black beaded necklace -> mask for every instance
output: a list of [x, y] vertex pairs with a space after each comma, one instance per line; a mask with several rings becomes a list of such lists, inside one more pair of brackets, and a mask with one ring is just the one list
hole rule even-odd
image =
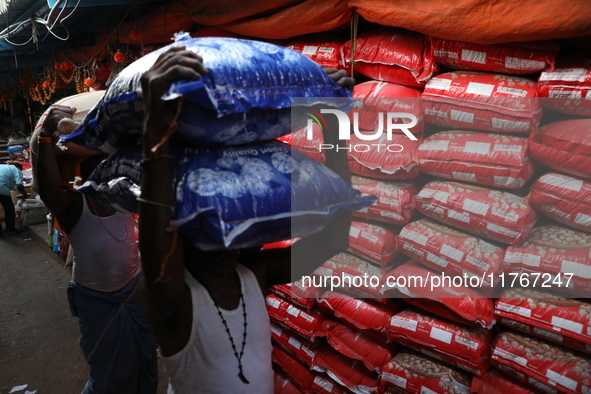
[[241, 361], [244, 351], [246, 342], [247, 330], [247, 316], [244, 298], [241, 290], [240, 298], [242, 305], [244, 321], [244, 329], [242, 345], [241, 350], [239, 355], [229, 328], [226, 321], [223, 316], [221, 310], [214, 300], [214, 304], [216, 307], [219, 315], [225, 328], [231, 343], [232, 348], [235, 356], [238, 361], [239, 372], [238, 376], [243, 383], [248, 384], [250, 383], [246, 378], [243, 372], [243, 367]]

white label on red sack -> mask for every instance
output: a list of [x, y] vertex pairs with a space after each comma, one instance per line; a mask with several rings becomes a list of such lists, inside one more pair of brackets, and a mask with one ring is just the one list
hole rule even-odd
[[436, 327], [433, 327], [430, 333], [430, 337], [433, 339], [438, 340], [445, 343], [450, 344], [453, 337], [453, 333], [440, 329]]
[[384, 211], [380, 211], [380, 216], [392, 218], [398, 220], [402, 220], [405, 219], [401, 216], [392, 212]]
[[448, 117], [448, 116], [447, 112], [443, 111], [441, 111], [429, 108], [425, 108], [425, 114], [428, 115], [441, 118], [447, 119]]
[[319, 47], [318, 50], [320, 52], [333, 53], [335, 49], [334, 47]]
[[447, 203], [448, 199], [450, 195], [449, 193], [443, 191], [430, 189], [428, 188], [424, 188], [418, 193], [418, 197], [436, 200], [445, 203]]
[[421, 386], [420, 393], [421, 394], [438, 394], [438, 393], [424, 386]]
[[349, 236], [356, 238], [358, 238], [361, 232], [361, 230], [359, 228], [352, 226], [349, 231]]
[[518, 121], [514, 120], [500, 119], [501, 118], [491, 117], [491, 124], [493, 128], [501, 130], [520, 131], [527, 131], [530, 126], [529, 122]]
[[304, 318], [306, 321], [310, 322], [314, 321], [315, 318], [312, 316], [304, 312], [301, 312], [300, 315], [300, 317]]
[[528, 254], [524, 253], [512, 252], [506, 251], [504, 261], [510, 263], [519, 263], [530, 266], [535, 267], [540, 267], [541, 256], [537, 255]]
[[559, 210], [554, 207], [554, 206], [545, 204], [540, 207], [540, 210], [550, 214], [553, 214], [557, 216], [570, 221], [572, 216], [568, 213]]
[[497, 88], [497, 92], [500, 93], [508, 94], [519, 97], [526, 97], [528, 92], [526, 91], [528, 90], [519, 89], [511, 87], [503, 86], [498, 86]]
[[495, 85], [490, 84], [486, 84], [474, 82], [470, 82], [467, 88], [466, 89], [466, 93], [469, 94], [479, 95], [486, 96], [491, 96], [495, 87]]
[[303, 55], [316, 55], [316, 54], [318, 50], [318, 46], [304, 46], [302, 52]]
[[527, 59], [512, 57], [505, 57], [505, 68], [510, 68], [518, 70], [541, 70], [546, 67], [546, 63], [542, 61], [539, 61]]
[[511, 212], [494, 207], [493, 207], [491, 211], [491, 214], [505, 219], [513, 222], [517, 222], [519, 219], [519, 215], [516, 214]]
[[436, 255], [432, 253], [427, 253], [427, 260], [444, 268], [447, 267], [448, 263], [447, 261]]
[[321, 276], [332, 276], [333, 272], [333, 270], [329, 268], [324, 267], [320, 266], [322, 267], [318, 267], [314, 272], [314, 274]]
[[522, 151], [523, 147], [523, 145], [519, 145], [499, 144], [494, 144], [493, 149], [493, 151], [504, 152], [509, 152], [518, 153]]
[[583, 180], [575, 179], [576, 178], [567, 177], [556, 174], [547, 174], [539, 178], [539, 182], [554, 186], [575, 191], [580, 192], [583, 186]]
[[554, 394], [558, 393], [558, 391], [552, 387], [541, 382], [531, 377], [527, 377], [527, 382], [534, 387], [538, 388], [539, 390], [550, 394]]
[[404, 378], [400, 376], [385, 372], [385, 373], [382, 374], [382, 379], [395, 385], [402, 388], [406, 388], [407, 383], [407, 379]]
[[519, 178], [506, 177], [500, 176], [494, 176], [494, 184], [500, 186], [515, 186], [519, 184]]
[[266, 304], [271, 307], [275, 309], [278, 309], [280, 305], [280, 301], [276, 299], [267, 297], [269, 298], [266, 299]]
[[558, 373], [548, 369], [546, 373], [546, 377], [551, 380], [573, 391], [576, 391], [578, 383], [574, 380]]
[[415, 320], [399, 316], [393, 316], [391, 319], [391, 326], [398, 327], [402, 328], [403, 329], [415, 332], [417, 328], [418, 322]]
[[403, 228], [398, 236], [403, 239], [405, 238], [409, 240], [417, 243], [421, 245], [426, 246], [428, 241], [428, 237], [413, 231]]
[[376, 243], [379, 241], [379, 238], [376, 236], [370, 233], [366, 232], [362, 232], [361, 236], [366, 239], [370, 241], [370, 242], [375, 244]]
[[492, 355], [496, 355], [502, 358], [513, 361], [523, 366], [527, 366], [527, 359], [524, 358], [516, 355], [498, 347], [495, 347]]
[[482, 64], [486, 64], [487, 53], [485, 52], [475, 51], [466, 49], [462, 49], [461, 54], [461, 60], [474, 63]]
[[464, 214], [450, 209], [447, 213], [447, 216], [452, 219], [467, 223], [470, 223], [470, 218], [469, 216]]
[[320, 376], [316, 376], [314, 379], [314, 383], [319, 386], [321, 387], [329, 393], [333, 391], [334, 387], [334, 385], [332, 383], [325, 379]]
[[564, 69], [557, 69], [552, 72], [542, 72], [540, 76], [539, 81], [554, 81], [552, 80], [561, 81], [569, 81], [584, 82], [585, 76], [588, 71], [586, 68], [568, 68]]
[[484, 262], [470, 255], [467, 255], [466, 257], [466, 261], [471, 264], [485, 271], [488, 271], [490, 268], [490, 264]]
[[490, 143], [486, 143], [469, 141], [466, 143], [463, 151], [467, 153], [471, 153], [487, 155], [489, 153], [491, 145]]
[[274, 334], [278, 337], [281, 337], [282, 335], [282, 329], [279, 328], [273, 325], [270, 326], [270, 327], [273, 334]]
[[[583, 330], [583, 324], [566, 319], [555, 316], [552, 316], [552, 319], [551, 324], [556, 327], [568, 330], [575, 333], [582, 334]], [[561, 330], [556, 330], [559, 331]]]
[[487, 215], [488, 211], [490, 207], [488, 204], [482, 203], [478, 201], [466, 198], [464, 201], [462, 208], [467, 211], [480, 215]]
[[497, 302], [496, 307], [497, 309], [508, 312], [517, 314], [522, 316], [529, 317], [531, 316], [531, 309], [526, 308], [501, 302]]
[[463, 252], [448, 245], [443, 245], [440, 250], [441, 254], [451, 258], [456, 261], [461, 262], [464, 256], [464, 252]]
[[436, 78], [432, 78], [432, 79], [428, 81], [427, 85], [424, 87], [427, 89], [444, 90], [448, 90], [450, 87], [452, 82], [450, 79]]
[[540, 328], [534, 326], [534, 334], [550, 339], [556, 342], [561, 343], [563, 342], [563, 336], [560, 334], [553, 332]]
[[591, 279], [591, 266], [571, 261], [563, 260], [561, 267], [561, 273], [572, 274], [576, 277], [587, 279]]
[[428, 204], [422, 204], [422, 209], [426, 211], [430, 211], [440, 216], [444, 216], [445, 214], [445, 210], [442, 208], [432, 206]]
[[295, 348], [299, 350], [301, 347], [301, 342], [298, 340], [292, 337], [291, 336], [288, 340], [288, 344]]
[[507, 236], [514, 238], [518, 237], [521, 235], [519, 232], [511, 230], [505, 227], [494, 224], [489, 222], [486, 227], [488, 231], [489, 231]]
[[424, 252], [417, 249], [406, 243], [403, 244], [403, 249], [408, 251], [420, 257], [421, 258], [423, 258], [424, 254]]
[[425, 141], [419, 145], [419, 150], [437, 150], [435, 151], [444, 150], [448, 150], [449, 142], [451, 141], [447, 140], [432, 140], [430, 141]]
[[476, 175], [472, 173], [454, 172], [452, 172], [452, 176], [454, 179], [468, 181], [476, 181]]
[[591, 394], [591, 388], [588, 387], [584, 385], [582, 385], [582, 390], [583, 394]]
[[287, 313], [295, 317], [297, 317], [300, 313], [301, 311], [295, 307], [290, 305], [287, 309]]
[[458, 54], [459, 53], [445, 50], [434, 50], [433, 54], [434, 54], [435, 57], [445, 58], [458, 59]]
[[383, 196], [379, 198], [379, 202], [383, 204], [385, 204], [393, 206], [397, 206], [399, 205], [399, 201], [398, 200], [393, 198]]
[[450, 116], [452, 120], [461, 122], [473, 124], [474, 122], [474, 113], [463, 111], [456, 110], [452, 109], [450, 112]]
[[577, 213], [577, 214], [574, 221], [577, 224], [585, 226], [591, 226], [591, 216], [581, 213]]
[[583, 98], [582, 93], [581, 91], [572, 90], [558, 89], [550, 89], [548, 92], [548, 97], [551, 98], [564, 98], [579, 99]]
[[464, 337], [460, 336], [456, 334], [455, 337], [455, 342], [459, 344], [463, 345], [472, 349], [475, 350], [479, 347], [477, 342]]

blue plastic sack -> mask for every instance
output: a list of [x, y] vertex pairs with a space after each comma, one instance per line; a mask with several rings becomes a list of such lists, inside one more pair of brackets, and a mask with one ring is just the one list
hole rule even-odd
[[[177, 197], [174, 212], [175, 224], [184, 236], [191, 240], [195, 246], [203, 250], [215, 250], [255, 246], [291, 238], [307, 236], [320, 230], [330, 223], [339, 209], [358, 210], [373, 204], [375, 198], [361, 195], [330, 169], [282, 143], [268, 142], [246, 146], [216, 149], [183, 147], [178, 144], [172, 144], [174, 189]], [[140, 144], [135, 142], [120, 149], [113, 155], [101, 163], [79, 190], [97, 200], [125, 212], [138, 213], [137, 197], [141, 194], [140, 186], [142, 149]]]
[[[349, 100], [339, 100], [339, 109], [348, 112], [353, 106], [350, 90], [339, 86], [327, 76], [321, 67], [302, 54], [287, 48], [265, 42], [219, 37], [191, 38], [185, 33], [175, 43], [150, 53], [126, 67], [115, 79], [106, 92], [103, 98], [72, 133], [62, 139], [109, 154], [128, 141], [141, 135], [143, 119], [143, 105], [139, 92], [141, 75], [152, 66], [160, 54], [172, 46], [183, 45], [203, 57], [203, 63], [210, 71], [198, 81], [176, 81], [162, 98], [167, 101], [183, 96], [183, 105], [174, 138], [185, 140], [197, 145], [232, 145], [270, 140], [292, 132], [291, 113], [291, 98], [304, 97], [307, 105], [322, 104], [331, 105], [331, 98], [349, 98]], [[298, 129], [305, 126], [306, 117], [294, 122]]]

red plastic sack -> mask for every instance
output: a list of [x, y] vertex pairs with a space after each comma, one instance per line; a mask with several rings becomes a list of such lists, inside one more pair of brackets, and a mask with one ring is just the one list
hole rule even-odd
[[413, 213], [412, 204], [413, 198], [417, 194], [417, 190], [415, 186], [409, 183], [398, 183], [381, 181], [357, 176], [353, 176], [351, 181], [354, 189], [358, 190], [363, 194], [377, 195], [378, 199], [377, 203], [367, 208], [354, 212], [354, 216], [375, 220], [392, 224], [400, 225], [408, 223]]
[[480, 376], [488, 370], [492, 337], [489, 331], [482, 328], [469, 328], [442, 320], [411, 310], [404, 310], [394, 316], [391, 320], [388, 335], [390, 340], [420, 351], [424, 350], [433, 354], [436, 358]]
[[552, 386], [563, 393], [578, 394], [589, 392], [589, 377], [591, 377], [591, 364], [589, 360], [571, 352], [564, 348], [539, 340], [517, 334], [505, 332], [501, 334], [494, 340], [492, 358], [494, 364], [502, 364], [534, 378], [545, 384]]
[[557, 68], [552, 71], [541, 72], [538, 82], [539, 89], [540, 101], [543, 106], [559, 112], [574, 115], [589, 117], [591, 116], [591, 78], [591, 58], [585, 53], [571, 58], [561, 59], [557, 62]]
[[345, 66], [341, 60], [341, 48], [345, 40], [337, 37], [325, 36], [316, 36], [312, 38], [302, 39], [297, 39], [289, 41], [286, 46], [287, 47], [303, 54], [323, 67], [338, 69], [344, 69]]
[[508, 365], [498, 363], [493, 360], [491, 364], [492, 365], [501, 372], [506, 374], [517, 381], [533, 389], [537, 393], [559, 394], [559, 392], [557, 389], [542, 382], [515, 369]]
[[318, 304], [321, 309], [331, 313], [336, 317], [345, 321], [352, 325], [364, 333], [385, 341], [387, 337], [387, 332], [391, 318], [402, 309], [397, 303], [391, 302], [385, 305], [374, 303], [368, 300], [358, 299], [349, 296], [338, 292], [327, 291], [321, 297]]
[[353, 221], [349, 233], [349, 251], [354, 254], [377, 264], [381, 267], [387, 267], [400, 252], [398, 245], [398, 235], [401, 229], [400, 227], [384, 226], [357, 221]]
[[338, 383], [327, 375], [322, 375], [320, 374], [315, 377], [312, 388], [317, 394], [353, 394], [353, 392], [347, 388]]
[[320, 290], [315, 287], [306, 287], [301, 280], [290, 283], [271, 286], [269, 289], [272, 293], [293, 304], [298, 307], [309, 310], [316, 306], [316, 300], [320, 294]]
[[518, 74], [527, 74], [539, 72], [548, 69], [553, 69], [554, 61], [559, 49], [558, 42], [529, 42], [488, 45], [483, 45], [474, 43], [439, 39], [434, 37], [430, 37], [431, 46], [433, 51], [434, 60], [438, 63], [454, 70], [463, 70], [484, 71], [497, 73]]
[[543, 126], [537, 132], [530, 134], [529, 149], [529, 154], [532, 159], [552, 169], [578, 177], [587, 178], [591, 178], [591, 172], [588, 171], [591, 166], [591, 119], [574, 119], [563, 121], [550, 123]]
[[312, 127], [312, 139], [307, 139], [307, 132], [305, 129], [301, 129], [279, 139], [285, 142], [302, 153], [315, 160], [321, 163], [325, 163], [324, 153], [321, 148], [324, 143], [324, 139], [321, 129], [315, 122]]
[[451, 276], [461, 276], [465, 274], [478, 277], [479, 281], [470, 282], [471, 286], [484, 290], [496, 285], [499, 279], [498, 275], [502, 270], [502, 265], [504, 254], [503, 249], [476, 237], [435, 222], [429, 219], [421, 219], [405, 226], [399, 234], [399, 244], [403, 253], [439, 273], [443, 272]]
[[422, 95], [425, 112], [425, 122], [446, 127], [513, 133], [526, 133], [532, 130], [536, 130], [542, 113], [539, 105], [537, 86], [536, 82], [523, 78], [498, 74], [492, 74], [467, 71], [443, 73], [433, 78], [428, 82]]
[[544, 214], [570, 227], [587, 232], [591, 232], [591, 182], [558, 173], [550, 172], [542, 176], [531, 185], [529, 199], [532, 206]]
[[277, 346], [273, 346], [272, 357], [272, 361], [278, 366], [281, 371], [285, 373], [293, 383], [297, 385], [299, 389], [308, 394], [312, 394], [313, 392], [312, 387], [314, 379], [317, 374], [309, 369], [306, 365], [299, 361], [283, 349]]
[[[355, 64], [354, 70], [373, 79], [417, 87], [425, 86], [426, 82], [430, 79], [437, 68], [429, 49], [428, 41], [424, 35], [402, 29], [388, 28], [379, 28], [361, 33], [357, 36], [354, 57]], [[343, 46], [343, 52], [346, 62], [350, 62], [351, 54], [351, 41], [347, 41]]]
[[492, 369], [482, 376], [477, 376], [472, 379], [471, 391], [478, 394], [536, 394], [537, 392], [525, 386], [506, 375], [494, 369]]
[[311, 367], [317, 350], [318, 350], [319, 346], [318, 344], [310, 342], [310, 340], [300, 335], [293, 331], [284, 328], [271, 322], [271, 337], [275, 344], [302, 362]]
[[458, 371], [435, 359], [412, 352], [405, 351], [397, 354], [392, 360], [382, 368], [382, 374], [381, 378], [384, 387], [396, 393], [425, 394], [425, 393], [450, 394], [470, 394], [470, 375]]
[[338, 383], [350, 389], [355, 392], [368, 394], [374, 391], [380, 386], [378, 376], [376, 372], [369, 372], [361, 361], [348, 358], [339, 353], [330, 347], [325, 347], [319, 350], [315, 359], [313, 369], [319, 372], [323, 372], [327, 374]]
[[[357, 120], [356, 124], [360, 130], [365, 130], [374, 131], [379, 129], [380, 117], [385, 131], [386, 129], [387, 120], [385, 117], [388, 112], [395, 113], [409, 113], [414, 115], [417, 119], [417, 125], [408, 129], [413, 134], [421, 134], [424, 127], [422, 101], [420, 100], [421, 94], [421, 90], [384, 81], [372, 80], [355, 85], [353, 89], [353, 96], [358, 105], [348, 114], [353, 122], [357, 115]], [[399, 129], [394, 129], [393, 132], [398, 133], [404, 133]]]
[[[591, 235], [562, 226], [550, 225], [543, 225], [533, 229], [526, 241], [521, 244], [509, 247], [506, 251], [503, 264], [507, 273], [523, 273], [517, 281], [524, 280], [523, 286], [534, 285], [534, 279], [538, 279], [535, 285], [538, 289], [554, 287], [562, 292], [586, 297], [591, 289]], [[509, 286], [509, 278], [514, 279], [507, 275], [505, 287]], [[535, 277], [532, 272], [539, 273]], [[525, 283], [526, 279], [530, 283]]]
[[537, 216], [527, 199], [505, 192], [460, 183], [445, 181], [432, 181], [424, 186], [415, 198], [415, 209], [427, 216], [468, 232], [507, 244], [515, 244], [524, 240], [532, 229]]
[[[438, 276], [438, 274], [413, 261], [411, 261], [391, 270], [387, 272], [388, 276], [395, 278], [399, 278], [394, 285], [390, 284], [390, 290], [386, 290], [386, 294], [392, 294], [391, 291], [397, 292], [406, 297], [405, 301], [414, 303], [418, 299], [424, 299], [420, 304], [427, 306], [435, 302], [458, 315], [464, 319], [471, 322], [476, 322], [486, 328], [490, 328], [495, 324], [494, 313], [494, 304], [492, 299], [482, 297], [480, 293], [473, 289], [462, 286], [435, 286], [432, 290], [429, 281], [429, 277]], [[424, 278], [424, 282], [412, 279], [416, 277]], [[438, 314], [440, 317], [449, 318], [445, 313]], [[401, 283], [403, 279], [407, 283]], [[439, 311], [443, 311], [440, 307]]]
[[279, 370], [280, 371], [275, 371], [274, 376], [274, 394], [301, 394], [304, 392], [300, 388], [289, 379], [285, 373]]
[[567, 337], [575, 339], [591, 346], [591, 304], [581, 300], [559, 297], [553, 294], [526, 289], [509, 289], [502, 293], [495, 305], [495, 316], [504, 317], [521, 323], [556, 333], [554, 339]]
[[267, 310], [272, 321], [276, 321], [282, 323], [302, 335], [311, 338], [321, 325], [323, 318], [319, 312], [313, 311], [309, 311], [307, 312], [286, 301], [285, 301], [274, 295], [271, 294], [266, 297]]
[[326, 338], [329, 345], [338, 352], [349, 358], [361, 361], [369, 371], [375, 371], [379, 373], [381, 367], [389, 361], [394, 356], [397, 346], [394, 344], [386, 344], [371, 337], [343, 323], [333, 319], [326, 319], [323, 323], [320, 331], [318, 335]]
[[452, 130], [437, 133], [425, 139], [418, 148], [419, 162], [419, 171], [431, 175], [446, 179], [462, 181], [488, 186], [515, 189], [522, 187], [531, 177], [534, 172], [534, 166], [528, 158], [528, 140], [524, 138], [505, 135]]

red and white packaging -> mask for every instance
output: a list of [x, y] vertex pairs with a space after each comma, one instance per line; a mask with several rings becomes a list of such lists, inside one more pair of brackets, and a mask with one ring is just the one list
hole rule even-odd
[[492, 365], [494, 365], [494, 368], [506, 374], [517, 381], [535, 390], [536, 394], [537, 393], [559, 394], [560, 393], [557, 389], [542, 382], [515, 369], [508, 365], [498, 363], [493, 360]]
[[523, 385], [500, 371], [491, 368], [487, 373], [481, 376], [475, 376], [472, 381], [471, 391], [478, 394], [535, 394], [538, 392]]
[[276, 346], [273, 346], [272, 357], [272, 361], [278, 366], [281, 371], [285, 373], [293, 383], [297, 385], [299, 389], [308, 394], [312, 394], [313, 390], [312, 388], [314, 379], [317, 374], [316, 372], [310, 370], [307, 366], [280, 347]]
[[313, 286], [307, 287], [308, 283], [304, 284], [301, 280], [291, 283], [271, 286], [269, 289], [272, 293], [293, 304], [298, 307], [309, 310], [316, 306], [316, 300], [322, 291], [318, 288]]
[[289, 379], [285, 373], [280, 370], [274, 372], [274, 394], [301, 394], [304, 392], [300, 388]]
[[398, 242], [398, 237], [401, 227], [385, 226], [357, 221], [352, 221], [349, 233], [349, 251], [354, 254], [370, 261], [382, 267], [387, 267], [400, 252]]
[[[591, 235], [586, 233], [561, 226], [553, 225], [542, 225], [534, 228], [525, 242], [515, 246], [510, 246], [506, 251], [503, 264], [506, 277], [505, 287], [508, 286], [509, 273], [524, 273], [523, 279], [530, 281], [522, 286], [531, 286], [536, 277], [539, 279], [535, 285], [539, 289], [551, 287], [566, 293], [586, 297], [591, 289]], [[538, 273], [535, 277], [533, 273]]]
[[481, 328], [467, 327], [451, 323], [445, 320], [437, 319], [422, 313], [411, 310], [404, 310], [394, 316], [391, 320], [388, 334], [389, 340], [400, 343], [435, 358], [480, 376], [488, 370], [492, 337], [488, 330]]
[[374, 265], [352, 254], [342, 252], [329, 259], [314, 271], [314, 275], [327, 277], [327, 284], [333, 289], [349, 294], [361, 297], [368, 297], [373, 299], [377, 302], [384, 303], [388, 301], [380, 294], [381, 286], [383, 281], [382, 276], [383, 271], [381, 267]]
[[373, 303], [367, 300], [354, 298], [342, 293], [327, 291], [321, 297], [318, 304], [321, 309], [333, 314], [334, 316], [347, 322], [366, 334], [378, 339], [385, 341], [387, 338], [387, 333], [391, 318], [403, 308], [395, 302], [384, 304]]
[[545, 71], [541, 73], [538, 81], [540, 101], [543, 106], [554, 110], [563, 113], [580, 116], [591, 117], [591, 59], [588, 52], [576, 54], [567, 58], [562, 58], [558, 59], [556, 68], [551, 71]]
[[[355, 40], [355, 49], [353, 58], [355, 63], [354, 70], [370, 78], [409, 86], [420, 87], [424, 86], [438, 68], [432, 57], [428, 41], [424, 35], [401, 29], [383, 27], [367, 31], [359, 34]], [[351, 41], [347, 41], [343, 46], [344, 61], [349, 64], [351, 56]]]
[[591, 182], [566, 175], [553, 172], [550, 172], [543, 175], [533, 183], [530, 189], [529, 201], [533, 207], [547, 216], [568, 226], [576, 229], [591, 233]]
[[514, 369], [556, 389], [561, 393], [578, 394], [590, 392], [589, 379], [591, 375], [591, 364], [590, 360], [559, 346], [540, 340], [513, 333], [505, 332], [496, 337], [493, 344], [494, 348], [492, 355], [493, 365], [501, 364]]
[[[324, 138], [321, 130], [318, 124], [313, 123], [312, 128], [312, 134], [308, 140], [308, 133], [306, 129], [298, 130], [278, 139], [287, 143], [294, 148], [295, 148], [300, 152], [317, 161], [324, 164], [325, 162], [325, 157], [322, 149], [324, 142]], [[347, 142], [345, 141], [341, 141], [341, 145]]]
[[319, 372], [325, 373], [336, 382], [356, 393], [361, 394], [370, 394], [380, 387], [378, 375], [376, 372], [371, 372], [367, 370], [361, 361], [348, 358], [328, 346], [318, 351], [317, 356], [314, 361], [313, 370]]
[[316, 394], [353, 394], [353, 392], [347, 388], [338, 383], [328, 375], [318, 374], [315, 378], [313, 383], [312, 388]]
[[340, 353], [349, 358], [361, 361], [369, 371], [374, 371], [379, 372], [382, 366], [388, 362], [394, 355], [397, 347], [395, 344], [386, 344], [371, 337], [342, 322], [340, 322], [335, 319], [326, 319], [323, 323], [318, 335], [326, 338], [330, 346]]
[[277, 321], [285, 325], [308, 338], [312, 338], [321, 325], [323, 318], [319, 312], [315, 311], [306, 311], [272, 294], [271, 294], [266, 297], [267, 310], [272, 321]]
[[415, 209], [427, 216], [452, 226], [460, 228], [465, 231], [507, 244], [516, 244], [523, 241], [528, 235], [537, 219], [537, 215], [526, 198], [509, 193], [462, 183], [447, 181], [432, 181], [425, 185], [415, 197]]
[[337, 37], [327, 36], [318, 36], [314, 39], [294, 40], [287, 43], [286, 47], [301, 53], [323, 67], [338, 69], [344, 69], [345, 67], [341, 60], [341, 47], [345, 41]]
[[528, 142], [526, 138], [507, 135], [483, 133], [468, 131], [451, 130], [437, 133], [425, 139], [418, 148], [419, 164], [419, 171], [436, 177], [502, 188], [516, 189], [522, 187], [530, 179], [534, 172], [534, 166], [528, 158]]
[[422, 394], [428, 393], [447, 394], [470, 394], [470, 376], [453, 369], [438, 360], [413, 352], [407, 352], [405, 351], [397, 354], [392, 360], [382, 368], [381, 380], [385, 389], [390, 390], [387, 392], [399, 393]]
[[434, 60], [439, 64], [455, 70], [468, 70], [512, 74], [527, 74], [539, 72], [548, 69], [553, 69], [555, 58], [559, 50], [558, 42], [552, 43], [547, 41], [541, 42], [526, 42], [488, 45], [441, 39], [430, 36], [431, 47], [433, 51]]
[[505, 290], [495, 304], [495, 315], [513, 320], [556, 333], [560, 337], [569, 337], [590, 345], [591, 350], [591, 304], [581, 300], [565, 298], [549, 293], [526, 289], [517, 288]]
[[409, 183], [400, 183], [380, 181], [368, 178], [353, 176], [351, 181], [352, 187], [364, 194], [375, 195], [378, 199], [377, 203], [367, 208], [354, 212], [354, 216], [370, 219], [397, 225], [402, 225], [408, 223], [412, 215], [413, 211], [412, 205], [414, 197], [417, 193], [416, 187]]
[[527, 133], [531, 130], [536, 130], [542, 114], [538, 99], [537, 85], [535, 81], [523, 78], [498, 74], [492, 74], [467, 71], [459, 71], [441, 74], [433, 78], [428, 82], [422, 95], [426, 122], [437, 125], [446, 127], [509, 133]]
[[[353, 91], [353, 96], [357, 104], [349, 114], [352, 124], [360, 130], [364, 130], [375, 131], [381, 129], [387, 131], [387, 126], [388, 122], [387, 113], [403, 113], [415, 115], [417, 123], [414, 127], [408, 128], [409, 132], [416, 135], [420, 135], [423, 131], [424, 127], [423, 112], [421, 96], [421, 90], [388, 82], [374, 80], [361, 83], [354, 86]], [[404, 133], [399, 129], [392, 129], [392, 133]], [[379, 126], [381, 122], [382, 127]]]
[[378, 140], [369, 141], [365, 141], [355, 134], [351, 135], [349, 143], [349, 166], [352, 174], [382, 179], [395, 180], [406, 180], [413, 179], [419, 176], [418, 165], [418, 147], [421, 145], [419, 140], [414, 141], [410, 139], [405, 135], [393, 134], [391, 140], [387, 139], [385, 132]]
[[447, 282], [438, 284], [430, 278], [435, 277], [441, 277], [441, 275], [434, 272], [413, 260], [387, 272], [390, 279], [386, 284], [385, 293], [392, 296], [394, 292], [406, 297], [405, 301], [434, 313], [443, 318], [450, 318], [454, 315], [442, 313], [442, 308], [430, 310], [428, 305], [436, 303], [466, 320], [470, 322], [475, 322], [486, 328], [492, 328], [495, 322], [494, 313], [494, 299], [484, 298], [482, 294], [475, 290], [464, 286], [448, 286]]
[[312, 343], [309, 339], [302, 336], [291, 330], [287, 329], [271, 322], [271, 337], [275, 344], [283, 349], [295, 357], [300, 361], [311, 367], [317, 350], [321, 347], [316, 343]]
[[504, 250], [481, 239], [428, 219], [421, 219], [406, 225], [399, 234], [399, 243], [401, 251], [405, 254], [439, 273], [444, 273], [451, 276], [476, 276], [479, 280], [474, 279], [470, 284], [474, 287], [482, 289], [492, 289], [499, 280], [498, 275], [502, 270]]
[[573, 176], [591, 179], [591, 174], [588, 169], [591, 168], [591, 119], [574, 119], [550, 123], [543, 126], [536, 132], [530, 135], [529, 144], [529, 154], [532, 159], [554, 170], [568, 174]]

